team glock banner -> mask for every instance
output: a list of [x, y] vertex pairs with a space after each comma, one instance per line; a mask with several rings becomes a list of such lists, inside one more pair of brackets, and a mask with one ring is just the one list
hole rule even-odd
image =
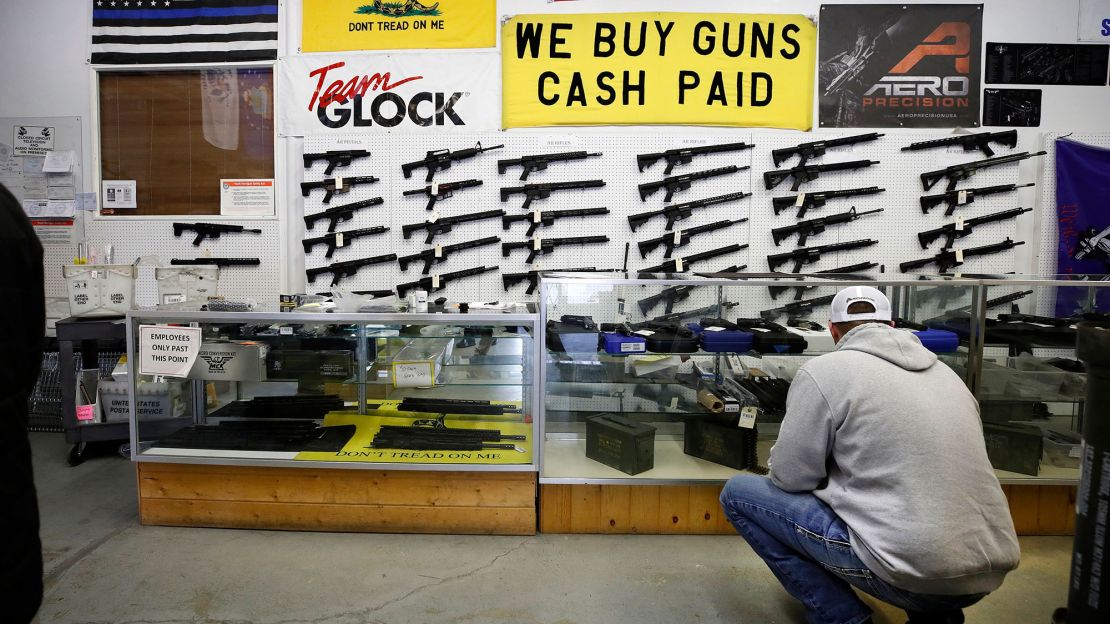
[[485, 131], [498, 129], [498, 54], [494, 51], [469, 51], [451, 53], [351, 54], [293, 56], [278, 61], [279, 92], [282, 101], [279, 107], [278, 131], [281, 136], [299, 136], [332, 132], [419, 131]]
[[813, 68], [816, 50], [816, 27], [807, 17], [796, 15], [647, 12], [643, 13], [516, 15], [502, 26], [503, 120], [504, 127], [612, 124], [670, 124], [771, 127], [807, 130], [812, 126]]
[[966, 127], [979, 125], [980, 62], [982, 43], [982, 5], [867, 5], [822, 5], [820, 15], [819, 120], [821, 127]]
[[[1058, 139], [1056, 143], [1056, 203], [1058, 230], [1057, 274], [1066, 275], [1110, 275], [1110, 208], [1104, 199], [1110, 195], [1110, 149], [1096, 147], [1066, 139]], [[1057, 293], [1056, 316], [1070, 316], [1078, 312], [1092, 311], [1083, 308], [1090, 293], [1081, 288], [1058, 288]], [[1096, 310], [1104, 310], [1110, 303], [1110, 293], [1103, 293], [1104, 289], [1099, 289]]]
[[496, 0], [443, 0], [422, 2], [418, 0], [302, 0], [302, 52], [430, 48], [477, 48], [494, 46], [496, 34]]

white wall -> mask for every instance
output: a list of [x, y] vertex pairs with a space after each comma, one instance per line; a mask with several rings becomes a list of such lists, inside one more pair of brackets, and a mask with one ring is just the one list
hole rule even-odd
[[[92, 191], [96, 182], [96, 162], [91, 152], [92, 78], [87, 62], [91, 3], [81, 0], [1, 0], [0, 11], [0, 117], [27, 116], [81, 116], [83, 123], [85, 190]], [[1074, 43], [1076, 39], [1079, 0], [985, 0], [984, 37], [986, 41]], [[676, 11], [799, 13], [817, 15], [820, 1], [766, 0], [736, 1], [694, 0], [584, 0], [577, 2], [551, 3], [546, 0], [499, 0], [499, 14], [560, 12], [645, 11], [651, 10]], [[1042, 132], [1110, 132], [1110, 89], [1095, 87], [1044, 87], [1042, 127], [1020, 131], [1022, 149], [1039, 149]], [[1023, 162], [1020, 176], [1023, 181], [1040, 180], [1039, 159]], [[1017, 261], [1017, 271], [1031, 271], [1034, 264], [1032, 245], [1026, 245]], [[299, 15], [299, 0], [285, 0], [285, 15], [291, 18]], [[1031, 205], [1037, 200], [1035, 191], [1021, 198], [1021, 205]], [[137, 230], [131, 225], [121, 224], [120, 236], [130, 236]], [[156, 235], [172, 239], [167, 227], [159, 227]], [[149, 241], [152, 252], [159, 247], [157, 236]], [[287, 41], [286, 50], [296, 50], [299, 42]], [[297, 32], [296, 22], [289, 24], [285, 32]], [[1031, 231], [1017, 233], [1032, 241]], [[635, 128], [620, 128], [620, 132], [635, 132]], [[291, 158], [289, 167], [297, 166]]]

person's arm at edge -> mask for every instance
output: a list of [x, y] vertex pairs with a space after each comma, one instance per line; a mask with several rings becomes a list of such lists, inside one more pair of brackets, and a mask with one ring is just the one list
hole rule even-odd
[[816, 382], [808, 372], [802, 369], [797, 374], [792, 382], [787, 399], [786, 410], [778, 438], [770, 453], [770, 480], [780, 489], [791, 492], [812, 491], [821, 486], [827, 477], [827, 459], [832, 447], [835, 435], [834, 416], [826, 399]]

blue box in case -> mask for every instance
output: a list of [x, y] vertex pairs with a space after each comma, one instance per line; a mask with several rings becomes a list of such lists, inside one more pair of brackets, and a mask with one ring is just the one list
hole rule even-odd
[[646, 339], [639, 336], [628, 336], [615, 332], [604, 332], [601, 334], [602, 340], [602, 348], [606, 353], [616, 355], [624, 355], [646, 353]]
[[928, 329], [926, 330], [913, 332], [919, 339], [925, 348], [935, 353], [949, 353], [957, 351], [959, 346], [959, 337], [955, 332], [937, 329]]

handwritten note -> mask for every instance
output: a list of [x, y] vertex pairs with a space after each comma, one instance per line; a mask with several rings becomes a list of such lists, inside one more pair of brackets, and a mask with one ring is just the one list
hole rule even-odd
[[434, 381], [432, 373], [433, 365], [427, 362], [416, 362], [412, 363], [394, 363], [393, 368], [394, 387], [425, 387], [434, 385]]

